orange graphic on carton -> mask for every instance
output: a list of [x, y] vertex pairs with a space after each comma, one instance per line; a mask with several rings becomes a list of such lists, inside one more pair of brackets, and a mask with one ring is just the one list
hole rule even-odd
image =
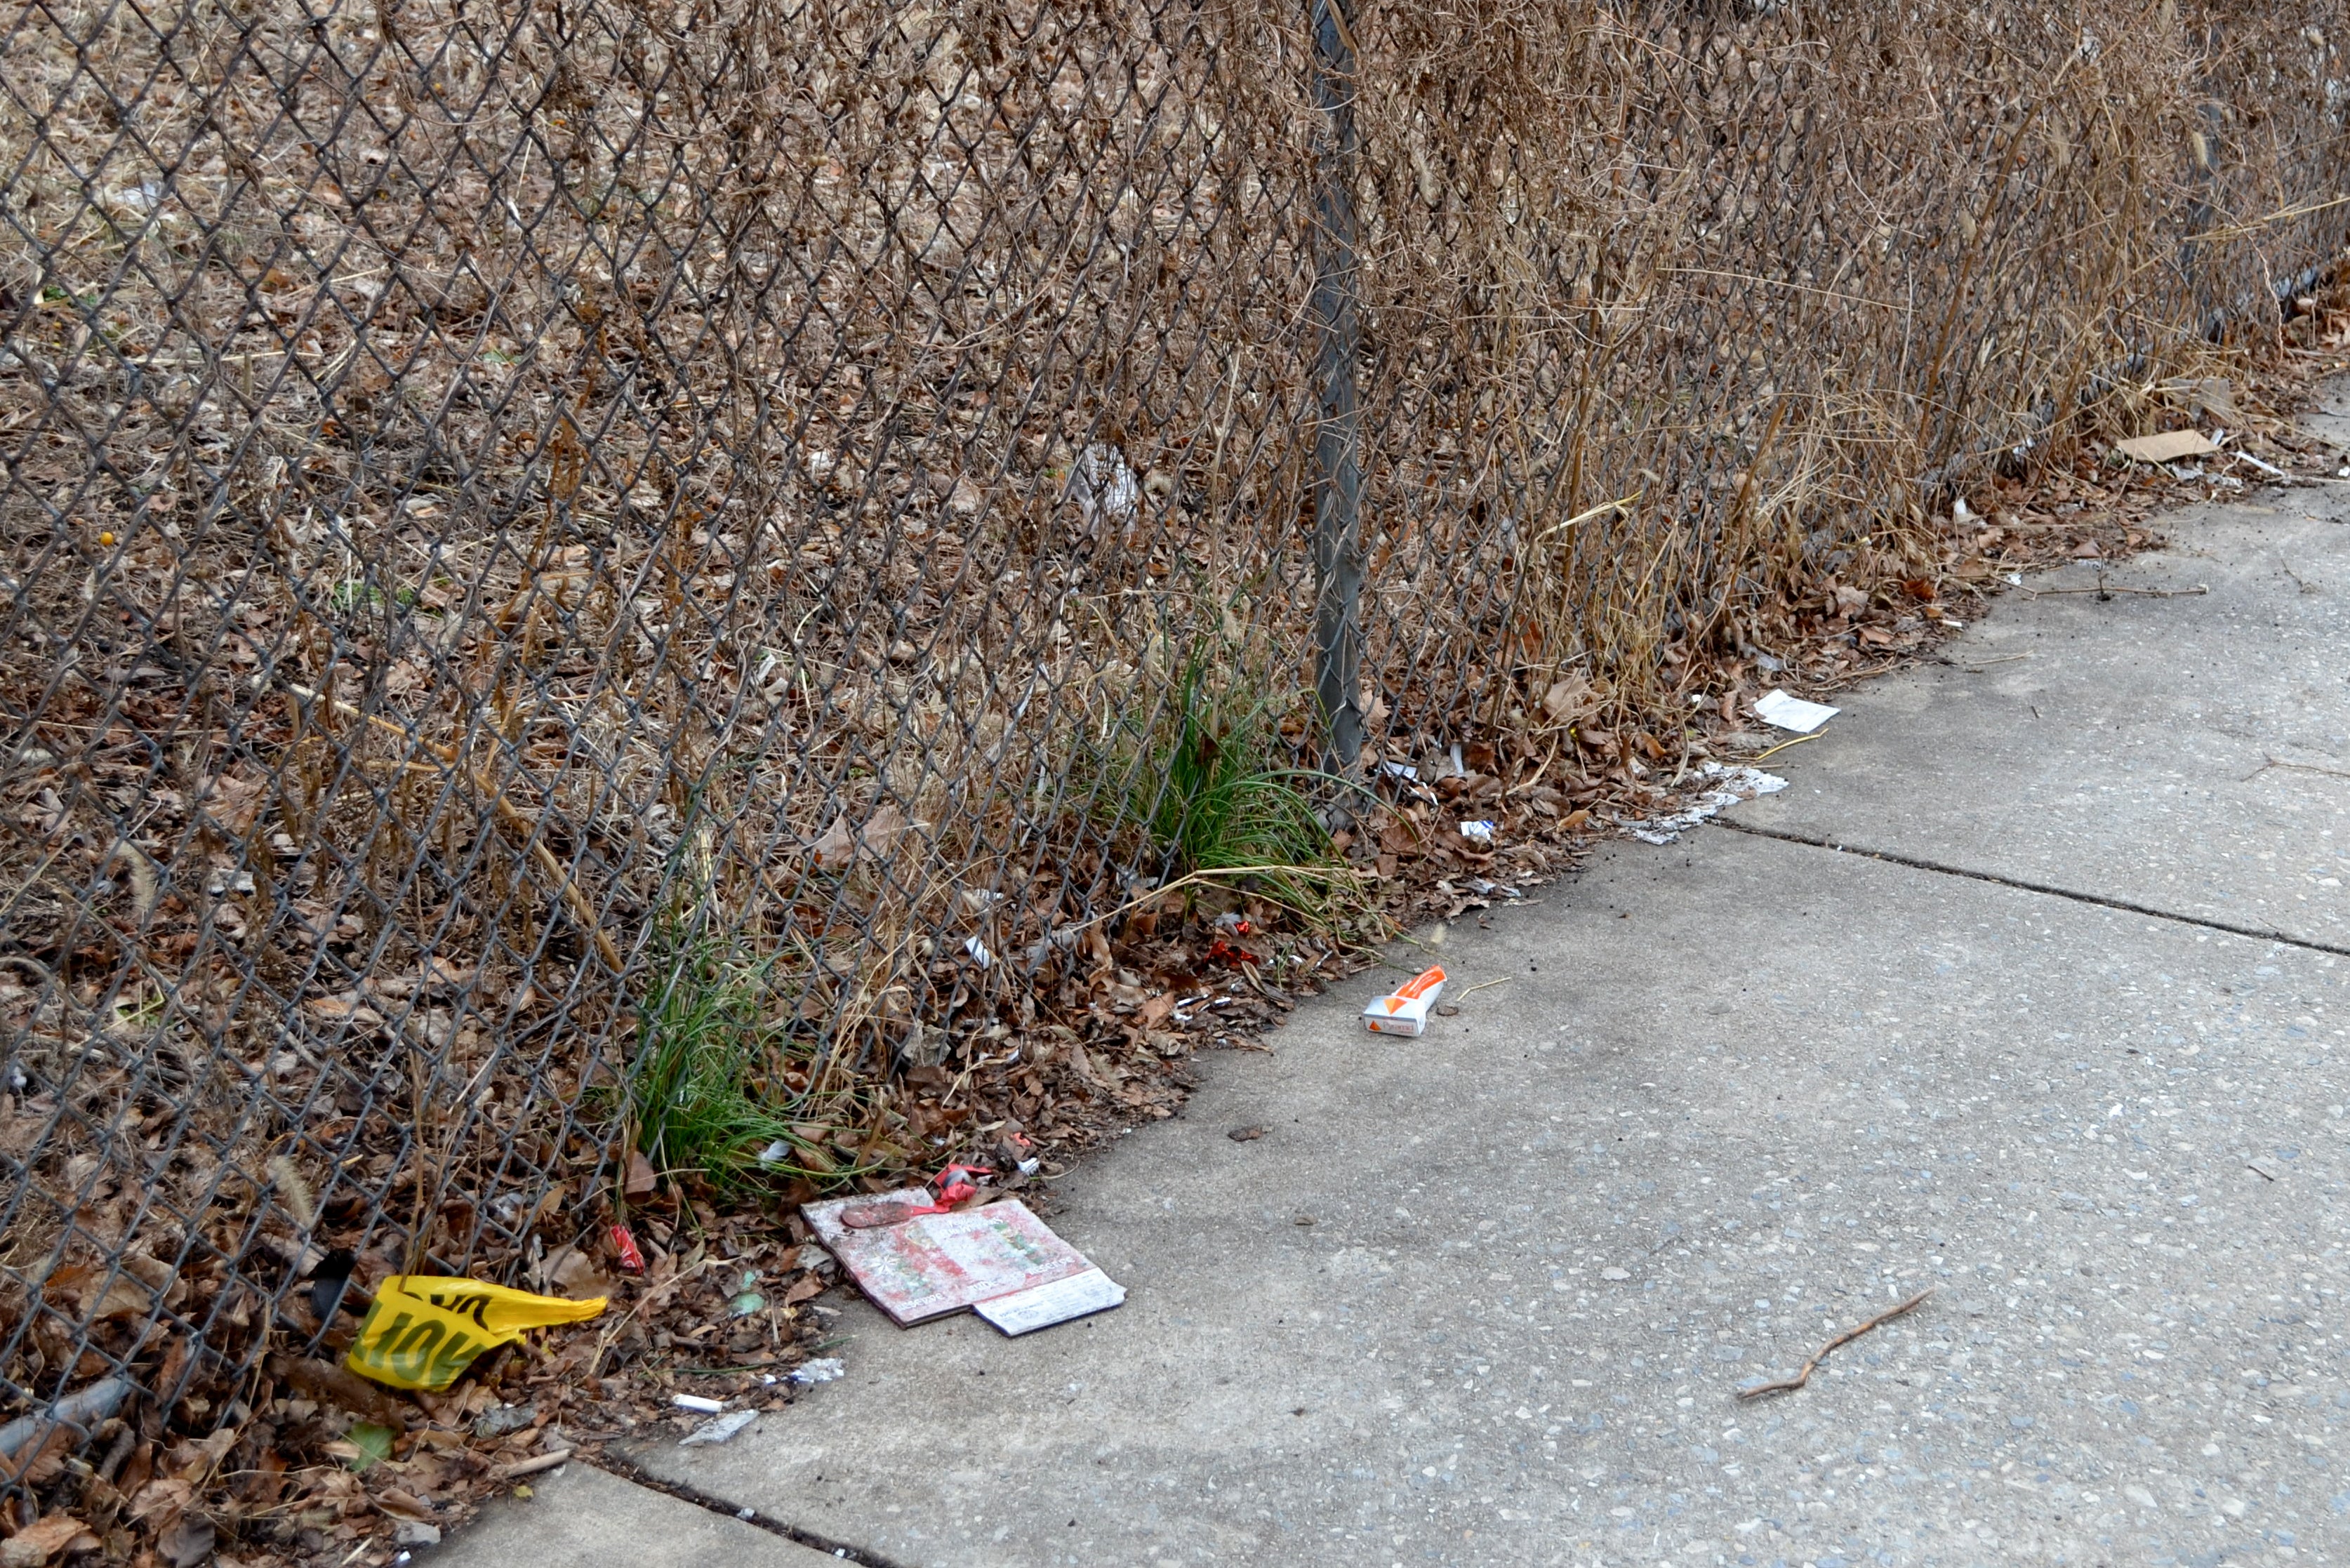
[[1447, 978], [1441, 967], [1431, 967], [1390, 993], [1375, 1001], [1364, 1010], [1367, 1025], [1372, 1032], [1417, 1036], [1424, 1033], [1427, 1016]]

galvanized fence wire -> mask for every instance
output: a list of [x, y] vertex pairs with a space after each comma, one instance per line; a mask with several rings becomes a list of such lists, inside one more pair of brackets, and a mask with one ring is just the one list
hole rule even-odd
[[0, 952], [0, 1418], [9, 1488], [42, 1485], [102, 1417], [95, 1389], [156, 1430], [210, 1431], [265, 1349], [306, 1342], [301, 1281], [330, 1249], [509, 1279], [598, 1214], [643, 1108], [631, 1096], [654, 1019], [712, 990], [760, 1015], [759, 1089], [789, 1128], [785, 1167], [816, 1179], [921, 1158], [898, 1074], [1050, 1054], [1053, 1009], [1102, 963], [1101, 921], [1181, 866], [1162, 810], [1187, 725], [1259, 734], [1269, 761], [1370, 777], [1468, 745], [1540, 779], [1639, 764], [1629, 736], [1715, 658], [1768, 659], [1788, 599], [1930, 559], [1952, 489], [2033, 462], [2087, 421], [2142, 419], [2229, 339], [2263, 340], [2345, 233], [2345, 67], [2323, 5], [2139, 6], [1635, 5], [1418, 13], [1164, 0], [1087, 5], [257, 0], [224, 6], [61, 1], [16, 8], [0, 43], [0, 421], [6, 911]]

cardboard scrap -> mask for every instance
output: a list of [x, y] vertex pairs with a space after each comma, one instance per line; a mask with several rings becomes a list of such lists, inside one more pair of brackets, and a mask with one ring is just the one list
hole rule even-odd
[[2189, 429], [2136, 438], [2116, 443], [2115, 450], [2125, 457], [2146, 462], [2167, 462], [2188, 457], [2210, 454], [2220, 449], [2199, 431]]
[[1118, 1306], [1126, 1295], [1122, 1288], [1049, 1229], [1016, 1199], [1004, 1199], [973, 1209], [916, 1215], [899, 1223], [854, 1230], [842, 1221], [844, 1210], [900, 1203], [918, 1208], [931, 1202], [928, 1189], [916, 1188], [890, 1193], [831, 1199], [805, 1205], [801, 1213], [869, 1299], [902, 1327], [971, 1309], [1010, 1336]]
[[1415, 1037], [1423, 1034], [1429, 1012], [1443, 989], [1447, 975], [1440, 967], [1430, 967], [1392, 992], [1373, 1001], [1363, 1012], [1368, 1031]]

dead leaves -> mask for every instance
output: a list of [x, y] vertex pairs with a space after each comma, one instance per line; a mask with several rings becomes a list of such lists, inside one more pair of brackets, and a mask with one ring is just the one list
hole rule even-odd
[[84, 1522], [69, 1514], [56, 1513], [44, 1517], [0, 1544], [0, 1568], [39, 1568], [60, 1552], [93, 1551], [100, 1544], [98, 1537]]
[[280, 1355], [269, 1357], [269, 1374], [313, 1400], [332, 1405], [385, 1425], [397, 1423], [401, 1407], [388, 1391], [341, 1366], [310, 1358], [300, 1358]]
[[212, 825], [233, 840], [243, 841], [252, 831], [263, 799], [267, 790], [266, 779], [247, 779], [233, 774], [220, 774], [201, 782], [193, 804]]
[[440, 1516], [428, 1502], [398, 1487], [386, 1487], [370, 1493], [370, 1501], [379, 1511], [392, 1519], [424, 1523], [437, 1523]]
[[369, 987], [373, 994], [390, 1000], [404, 1000], [421, 995], [458, 991], [472, 985], [479, 971], [475, 965], [460, 965], [434, 955], [426, 959], [416, 972], [376, 981]]
[[578, 1248], [567, 1245], [552, 1252], [530, 1271], [538, 1289], [576, 1301], [611, 1295], [613, 1287], [590, 1257]]
[[124, 1515], [132, 1521], [142, 1521], [150, 1519], [169, 1520], [184, 1511], [193, 1499], [194, 1489], [189, 1481], [174, 1478], [160, 1478], [148, 1481], [131, 1495]]
[[847, 827], [847, 817], [837, 816], [825, 833], [808, 845], [816, 866], [823, 869], [837, 869], [846, 866], [855, 858], [857, 841]]
[[196, 1568], [213, 1554], [216, 1539], [216, 1529], [212, 1520], [203, 1514], [186, 1513], [160, 1533], [156, 1542], [158, 1554], [172, 1568]]
[[384, 1014], [361, 1001], [359, 992], [352, 991], [335, 995], [313, 998], [304, 1003], [304, 1011], [315, 1019], [328, 1024], [347, 1024], [356, 1029], [366, 1029], [379, 1026], [385, 1022]]
[[1602, 704], [1602, 698], [1586, 677], [1577, 672], [1549, 685], [1540, 703], [1543, 714], [1552, 727], [1572, 724], [1596, 711]]
[[51, 1274], [47, 1288], [71, 1302], [83, 1317], [93, 1322], [142, 1320], [162, 1308], [175, 1307], [184, 1301], [188, 1292], [171, 1267], [141, 1253], [131, 1253], [122, 1258], [119, 1273], [99, 1265], [69, 1265]]
[[852, 834], [846, 813], [837, 815], [825, 833], [807, 846], [817, 868], [833, 872], [847, 867], [862, 854], [887, 860], [897, 841], [911, 828], [927, 825], [910, 824], [899, 808], [892, 803], [884, 803], [873, 812], [861, 827]]

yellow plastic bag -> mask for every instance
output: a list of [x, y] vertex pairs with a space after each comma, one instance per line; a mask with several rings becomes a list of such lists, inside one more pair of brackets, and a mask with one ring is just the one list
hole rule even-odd
[[394, 1275], [380, 1285], [346, 1362], [351, 1370], [394, 1387], [438, 1391], [448, 1387], [484, 1351], [515, 1341], [529, 1329], [593, 1318], [607, 1305], [606, 1297], [574, 1300], [529, 1293], [465, 1278]]

